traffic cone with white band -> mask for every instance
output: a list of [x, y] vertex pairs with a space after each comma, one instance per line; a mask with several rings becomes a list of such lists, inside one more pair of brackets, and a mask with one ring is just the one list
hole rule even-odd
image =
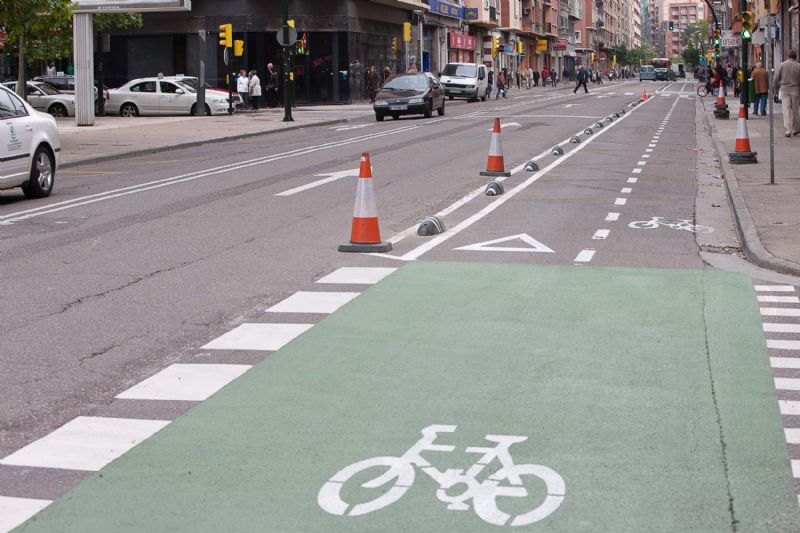
[[369, 153], [363, 153], [361, 157], [354, 212], [352, 220], [350, 243], [339, 245], [338, 252], [389, 252], [392, 248], [391, 242], [381, 242], [371, 167]]
[[757, 153], [751, 151], [750, 142], [747, 127], [746, 111], [744, 105], [740, 106], [737, 128], [737, 135], [735, 143], [735, 152], [729, 154], [729, 162], [732, 164], [742, 164], [757, 163]]
[[641, 96], [641, 101], [643, 102], [647, 101], [648, 97], [646, 90], [647, 89], [643, 89], [642, 98]]
[[488, 158], [486, 171], [479, 172], [483, 176], [510, 176], [510, 172], [505, 171], [504, 160], [501, 136], [501, 127], [499, 118], [496, 118], [494, 123]]

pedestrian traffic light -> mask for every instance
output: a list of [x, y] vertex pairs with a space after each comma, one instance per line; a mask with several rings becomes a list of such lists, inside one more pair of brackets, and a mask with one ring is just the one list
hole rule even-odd
[[233, 46], [233, 35], [232, 24], [223, 24], [219, 26], [220, 33], [219, 38], [219, 45], [224, 47], [229, 48]]
[[403, 25], [403, 38], [404, 42], [410, 42], [411, 40], [411, 23], [409, 22], [404, 22]]
[[668, 27], [670, 32], [674, 31], [674, 21], [670, 20], [668, 24]]
[[299, 55], [303, 55], [308, 54], [307, 43], [307, 33], [303, 33], [299, 40], [298, 38], [296, 53]]
[[752, 12], [748, 11], [744, 11], [741, 15], [742, 28], [741, 35], [743, 39], [752, 39], [753, 20], [753, 16]]
[[391, 49], [391, 53], [393, 56], [397, 55], [398, 49], [398, 38], [395, 36], [392, 37]]
[[243, 52], [244, 42], [243, 40], [235, 40], [233, 43], [234, 55], [235, 57], [239, 57], [243, 56]]

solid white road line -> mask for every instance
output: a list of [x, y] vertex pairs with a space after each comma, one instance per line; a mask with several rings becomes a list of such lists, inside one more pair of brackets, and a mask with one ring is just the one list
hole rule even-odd
[[219, 337], [202, 347], [204, 349], [271, 351], [278, 350], [312, 327], [313, 324], [250, 323], [249, 323], [245, 323]]
[[328, 176], [328, 177], [279, 193], [275, 194], [275, 196], [290, 196], [328, 183], [339, 180], [346, 177], [355, 177], [359, 176], [359, 169], [352, 169], [348, 170], [325, 174], [319, 174], [316, 176]]
[[800, 299], [796, 296], [784, 296], [762, 295], [758, 295], [757, 298], [759, 302], [770, 303], [800, 303]]
[[795, 287], [788, 285], [781, 286], [761, 285], [755, 285], [755, 290], [759, 292], [795, 292]]
[[606, 229], [598, 229], [593, 236], [592, 239], [597, 240], [603, 240], [607, 238], [610, 233], [610, 230]]
[[309, 313], [328, 314], [334, 312], [344, 305], [357, 297], [361, 293], [357, 292], [319, 292], [299, 291], [282, 301], [266, 310], [267, 312], [282, 313]]
[[120, 399], [130, 399], [172, 401], [203, 401], [249, 370], [252, 365], [230, 364], [173, 364], [116, 396]]
[[772, 349], [789, 350], [800, 350], [800, 341], [794, 340], [788, 340], [766, 339], [767, 347]]
[[9, 532], [17, 527], [38, 513], [50, 504], [51, 500], [34, 499], [0, 496], [0, 532]]
[[22, 466], [90, 471], [97, 471], [167, 425], [170, 421], [158, 420], [146, 420], [82, 416], [76, 418], [40, 439], [24, 447], [1, 460], [0, 464]]
[[759, 309], [762, 316], [777, 316], [796, 317], [800, 316], [800, 309], [796, 308], [775, 308], [763, 307]]
[[390, 274], [397, 270], [396, 268], [382, 267], [342, 267], [317, 281], [317, 283], [338, 284], [376, 284]]
[[619, 217], [620, 217], [620, 213], [614, 212], [609, 212], [606, 217], [604, 221], [618, 221]]
[[800, 358], [784, 357], [770, 357], [770, 364], [772, 368], [793, 369], [800, 369]]
[[578, 254], [574, 260], [574, 262], [579, 263], [587, 263], [591, 261], [595, 254], [597, 250], [589, 249], [585, 249]]
[[786, 333], [800, 333], [800, 324], [769, 323], [763, 323], [763, 328], [765, 332]]

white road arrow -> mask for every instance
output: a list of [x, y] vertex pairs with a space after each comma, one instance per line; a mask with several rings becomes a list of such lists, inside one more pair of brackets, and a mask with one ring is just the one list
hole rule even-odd
[[324, 179], [318, 180], [305, 185], [275, 194], [277, 196], [289, 196], [317, 187], [347, 177], [354, 177], [359, 175], [359, 169], [353, 169], [351, 170], [347, 170], [330, 173], [319, 174], [315, 177], [327, 176]]
[[580, 104], [565, 104], [564, 106], [565, 108], [569, 108]]
[[[552, 249], [531, 237], [527, 234], [522, 234], [514, 235], [493, 240], [479, 243], [457, 248], [454, 250], [477, 251], [506, 252], [522, 252], [529, 253], [533, 252], [550, 253], [556, 253]], [[518, 239], [529, 246], [523, 247], [500, 247], [491, 245], [507, 242], [514, 241]]]
[[[523, 126], [519, 123], [515, 122], [511, 122], [509, 123], [501, 124], [501, 130], [504, 129], [511, 127], [519, 127]], [[492, 127], [490, 129], [486, 131], [493, 131]]]

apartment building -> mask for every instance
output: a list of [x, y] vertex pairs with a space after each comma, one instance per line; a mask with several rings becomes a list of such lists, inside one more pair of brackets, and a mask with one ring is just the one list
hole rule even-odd
[[[665, 30], [664, 49], [665, 57], [674, 58], [680, 58], [683, 50], [682, 39], [681, 40], [683, 30], [690, 25], [705, 19], [708, 15], [708, 9], [703, 1], [666, 0], [663, 9], [664, 17], [663, 22], [667, 22], [663, 27]], [[672, 22], [673, 30], [669, 32], [669, 23]]]

